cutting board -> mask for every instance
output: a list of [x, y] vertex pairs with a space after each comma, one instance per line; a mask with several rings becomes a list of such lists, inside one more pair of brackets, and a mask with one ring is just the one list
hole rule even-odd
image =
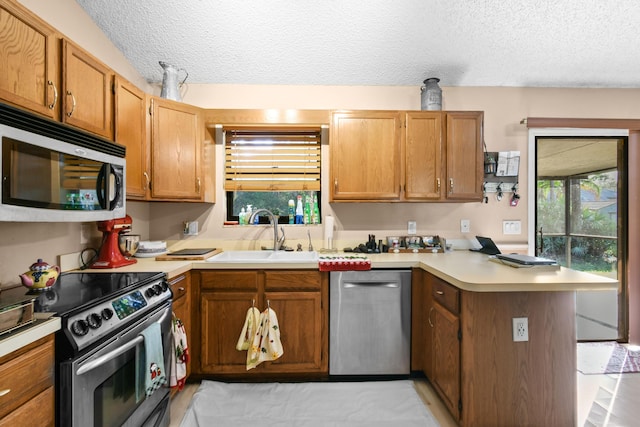
[[217, 254], [222, 252], [222, 249], [212, 248], [199, 248], [195, 249], [184, 249], [170, 253], [159, 256], [155, 258], [158, 261], [164, 261], [187, 260], [203, 260], [211, 257]]

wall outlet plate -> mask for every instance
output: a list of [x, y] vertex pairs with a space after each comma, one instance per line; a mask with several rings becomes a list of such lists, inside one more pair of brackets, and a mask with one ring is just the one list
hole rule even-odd
[[416, 221], [408, 221], [408, 227], [407, 225], [408, 234], [413, 235], [415, 235], [417, 232], [417, 225]]
[[528, 317], [523, 317], [521, 318], [512, 318], [513, 324], [513, 342], [524, 342], [529, 340], [528, 327]]
[[460, 222], [460, 232], [463, 233], [469, 233], [470, 231], [470, 220], [466, 219], [462, 219]]

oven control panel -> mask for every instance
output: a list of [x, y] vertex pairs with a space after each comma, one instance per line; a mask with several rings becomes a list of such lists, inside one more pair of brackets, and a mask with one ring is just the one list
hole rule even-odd
[[79, 351], [97, 341], [111, 332], [135, 320], [154, 307], [171, 297], [171, 292], [165, 280], [160, 280], [146, 285], [131, 289], [125, 293], [99, 303], [83, 311], [73, 315], [67, 319], [66, 328], [70, 334], [67, 334], [75, 343]]

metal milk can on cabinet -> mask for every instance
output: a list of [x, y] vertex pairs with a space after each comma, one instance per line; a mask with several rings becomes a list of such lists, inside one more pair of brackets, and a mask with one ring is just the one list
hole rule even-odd
[[421, 87], [421, 110], [442, 110], [442, 91], [438, 84], [440, 80], [439, 78], [432, 78], [434, 77], [424, 80], [424, 86]]
[[[160, 65], [164, 71], [160, 97], [177, 101], [182, 101], [180, 89], [187, 79], [188, 77], [188, 72], [182, 68], [178, 68], [175, 66], [159, 60]], [[183, 70], [186, 75], [182, 81], [183, 82], [178, 83], [178, 73]]]

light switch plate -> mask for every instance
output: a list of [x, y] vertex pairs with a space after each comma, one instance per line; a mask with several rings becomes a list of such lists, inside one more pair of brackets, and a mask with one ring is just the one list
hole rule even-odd
[[408, 221], [408, 228], [407, 228], [409, 236], [410, 235], [415, 235], [417, 232], [417, 225], [416, 221]]

